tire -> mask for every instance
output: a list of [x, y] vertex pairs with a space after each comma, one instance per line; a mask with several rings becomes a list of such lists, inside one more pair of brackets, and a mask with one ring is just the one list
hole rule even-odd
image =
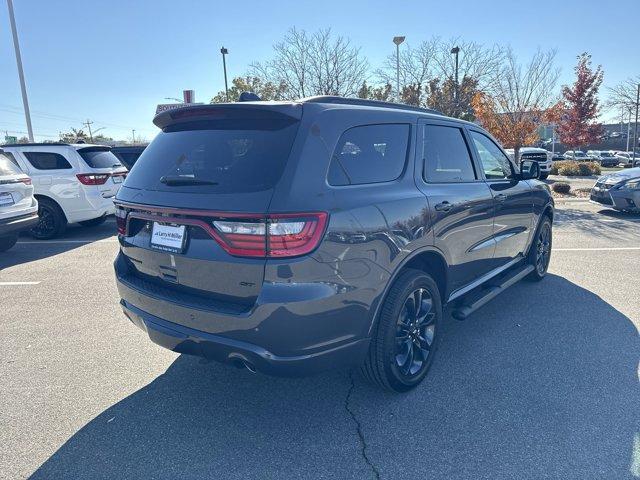
[[0, 237], [0, 252], [4, 252], [8, 250], [13, 247], [16, 243], [18, 239], [18, 235], [16, 233], [15, 235], [3, 237]]
[[38, 199], [39, 206], [38, 211], [39, 221], [37, 225], [30, 230], [31, 235], [35, 238], [44, 240], [53, 238], [63, 233], [66, 228], [67, 223], [65, 215], [57, 203], [50, 199], [42, 197]]
[[107, 218], [105, 214], [104, 216], [95, 218], [93, 219], [82, 221], [79, 222], [82, 226], [89, 227], [99, 226], [105, 222]]
[[552, 226], [551, 221], [547, 215], [543, 215], [537, 230], [529, 252], [527, 262], [534, 266], [534, 270], [525, 278], [532, 281], [541, 281], [546, 275], [551, 256], [552, 240]]
[[549, 174], [550, 173], [542, 173], [541, 175], [540, 173], [539, 179], [544, 180], [548, 178]]
[[[407, 269], [396, 279], [383, 303], [379, 318], [375, 327], [367, 357], [361, 369], [362, 375], [372, 383], [386, 390], [397, 392], [406, 392], [416, 387], [425, 378], [432, 363], [440, 336], [439, 332], [443, 314], [440, 294], [437, 284], [430, 276], [419, 270]], [[416, 316], [413, 306], [419, 293], [421, 306]], [[418, 326], [421, 318], [423, 323]]]

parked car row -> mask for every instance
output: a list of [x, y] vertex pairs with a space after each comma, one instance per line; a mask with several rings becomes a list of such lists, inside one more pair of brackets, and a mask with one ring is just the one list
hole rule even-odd
[[[618, 166], [631, 167], [633, 162], [633, 152], [618, 151], [610, 150], [588, 150], [586, 153], [580, 150], [570, 150], [562, 154], [553, 154], [553, 161], [569, 160], [582, 161], [594, 161], [599, 163], [605, 167], [613, 167]], [[635, 166], [640, 165], [640, 156], [636, 154], [636, 159]]]
[[[581, 162], [588, 161], [593, 161], [597, 162], [604, 167], [615, 167], [619, 165], [626, 167], [632, 167], [633, 152], [627, 152], [607, 150], [589, 150], [586, 152], [579, 150], [568, 150], [563, 154], [557, 153], [553, 153], [543, 148], [531, 147], [522, 147], [519, 152], [520, 160], [532, 160], [537, 162], [539, 166], [541, 179], [547, 179], [554, 161], [572, 160]], [[511, 159], [514, 160], [514, 149], [507, 149], [505, 150]], [[640, 167], [640, 156], [637, 155], [635, 165]]]
[[[129, 171], [114, 154], [111, 147], [98, 145], [53, 143], [31, 143], [27, 144], [4, 145], [0, 158], [0, 221], [4, 224], [0, 230], [1, 247], [9, 248], [16, 242], [18, 231], [28, 229], [33, 237], [40, 239], [50, 239], [62, 234], [69, 223], [78, 223], [84, 226], [94, 226], [103, 223], [107, 216], [115, 213], [114, 198]], [[5, 219], [16, 215], [22, 216], [31, 215], [19, 223]], [[138, 151], [123, 153], [134, 154]], [[32, 209], [27, 212], [23, 208]], [[34, 217], [31, 210], [36, 212]]]

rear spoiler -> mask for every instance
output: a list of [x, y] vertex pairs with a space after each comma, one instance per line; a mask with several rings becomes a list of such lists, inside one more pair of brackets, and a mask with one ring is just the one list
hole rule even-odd
[[300, 120], [302, 116], [302, 104], [298, 103], [272, 102], [244, 102], [240, 103], [227, 103], [187, 106], [161, 112], [154, 117], [153, 122], [156, 126], [164, 130], [167, 127], [179, 124], [213, 120], [236, 119], [244, 118], [249, 119], [281, 119]]

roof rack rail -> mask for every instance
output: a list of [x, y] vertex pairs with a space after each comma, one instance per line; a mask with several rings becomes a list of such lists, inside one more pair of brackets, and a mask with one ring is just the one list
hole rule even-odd
[[63, 146], [67, 146], [71, 145], [71, 144], [64, 142], [33, 142], [29, 143], [20, 143], [6, 144], [0, 145], [0, 147], [4, 148], [9, 147], [13, 147], [34, 146], [58, 146], [62, 145]]
[[322, 95], [324, 96], [314, 96], [301, 99], [298, 101], [305, 103], [321, 103], [340, 104], [361, 106], [365, 106], [403, 110], [407, 110], [438, 115], [444, 115], [437, 110], [392, 102], [355, 98], [336, 96]]

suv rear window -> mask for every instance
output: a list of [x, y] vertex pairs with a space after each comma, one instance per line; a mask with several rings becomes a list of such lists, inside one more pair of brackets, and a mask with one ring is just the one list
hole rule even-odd
[[[265, 119], [228, 119], [168, 128], [157, 136], [144, 151], [127, 177], [126, 186], [132, 188], [177, 192], [212, 193], [241, 193], [272, 189], [281, 176], [295, 138], [299, 123], [292, 119], [269, 118]], [[206, 182], [200, 185], [166, 184], [160, 181], [164, 178], [180, 178]]]
[[90, 168], [110, 168], [123, 166], [119, 160], [108, 148], [94, 147], [86, 147], [88, 148], [79, 149], [78, 152], [85, 162]]
[[404, 169], [406, 160], [410, 128], [409, 124], [385, 124], [381, 125], [370, 125], [355, 127], [344, 132], [340, 138], [332, 157], [328, 175], [329, 184], [335, 186], [376, 183], [392, 181], [398, 178]]
[[71, 169], [72, 167], [66, 159], [60, 154], [49, 152], [23, 152], [23, 153], [29, 162], [35, 169], [42, 170]]
[[19, 167], [15, 164], [9, 153], [5, 152], [0, 152], [0, 175], [14, 175], [23, 173]]

